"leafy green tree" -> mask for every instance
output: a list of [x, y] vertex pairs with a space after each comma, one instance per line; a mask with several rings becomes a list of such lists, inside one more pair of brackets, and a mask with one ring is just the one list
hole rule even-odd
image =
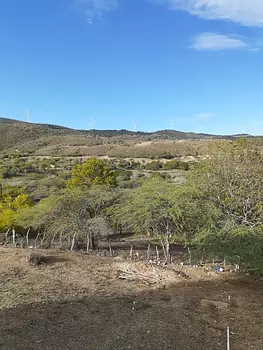
[[200, 232], [196, 237], [195, 244], [197, 245], [203, 256], [209, 256], [211, 255], [216, 256], [222, 260], [225, 258], [233, 264], [236, 264], [240, 269], [253, 271], [262, 274], [263, 272], [263, 233], [261, 229], [254, 227], [249, 227], [242, 225], [237, 225], [229, 220], [221, 229]]
[[93, 185], [99, 185], [116, 186], [116, 176], [114, 172], [110, 170], [110, 169], [103, 160], [91, 157], [83, 164], [78, 164], [72, 169], [72, 173], [71, 178], [67, 183], [67, 188], [72, 189], [78, 187], [90, 188]]
[[212, 211], [212, 207], [207, 205], [199, 200], [199, 196], [195, 188], [188, 186], [175, 185], [167, 182], [160, 177], [155, 176], [147, 180], [143, 181], [141, 186], [134, 190], [127, 192], [125, 197], [118, 206], [114, 207], [112, 218], [118, 224], [127, 225], [136, 232], [144, 234], [150, 238], [152, 236], [158, 239], [163, 248], [166, 259], [169, 260], [170, 252], [170, 242], [190, 244], [196, 233], [199, 229], [213, 225], [214, 220], [210, 220], [210, 216], [216, 215], [216, 211]]
[[41, 232], [50, 240], [55, 241], [59, 241], [61, 247], [68, 245], [73, 250], [76, 244], [86, 244], [87, 250], [95, 248], [97, 240], [110, 234], [106, 210], [109, 206], [113, 204], [117, 195], [116, 191], [110, 191], [102, 187], [99, 188], [94, 188], [84, 191], [80, 189], [68, 191], [66, 191], [61, 195], [56, 197], [52, 196], [43, 200], [33, 208], [28, 208], [21, 212], [17, 219], [20, 225], [25, 228], [32, 228]]
[[24, 190], [16, 187], [6, 186], [1, 190], [0, 195], [0, 229], [6, 229], [11, 227], [15, 225], [16, 221], [16, 215], [22, 210], [29, 207], [33, 204], [31, 200], [28, 195], [24, 191]]
[[217, 149], [217, 153], [213, 154], [210, 159], [204, 161], [196, 168], [192, 178], [202, 194], [222, 211], [222, 218], [223, 222], [229, 220], [233, 221], [238, 225], [245, 225], [251, 227], [262, 226], [263, 222], [263, 157], [260, 151], [252, 141], [241, 140], [236, 142], [223, 144]]
[[33, 229], [35, 231], [44, 232], [48, 227], [49, 221], [52, 219], [51, 214], [60, 198], [59, 196], [51, 195], [51, 196], [42, 200], [36, 205], [27, 207], [17, 213], [15, 220], [16, 226], [21, 227], [25, 230], [29, 229]]
[[262, 251], [263, 247], [263, 180], [262, 176], [263, 170], [263, 157], [258, 142], [253, 140], [247, 140], [243, 139], [234, 142], [218, 143], [215, 151], [211, 152], [210, 158], [203, 161], [196, 168], [192, 175], [192, 180], [208, 204], [214, 206], [218, 210], [219, 214], [214, 221], [214, 230], [209, 230], [199, 231], [195, 238], [195, 242], [200, 249], [206, 252], [210, 252], [222, 257], [226, 257], [232, 261], [240, 260], [245, 268], [263, 271]]

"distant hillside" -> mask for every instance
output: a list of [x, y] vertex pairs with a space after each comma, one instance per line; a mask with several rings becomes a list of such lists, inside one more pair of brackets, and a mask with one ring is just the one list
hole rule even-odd
[[86, 134], [103, 137], [109, 137], [130, 136], [137, 137], [141, 138], [142, 137], [154, 139], [175, 140], [189, 140], [212, 139], [232, 139], [232, 136], [213, 135], [209, 134], [198, 133], [188, 132], [184, 132], [173, 130], [162, 130], [154, 132], [144, 132], [138, 131], [136, 132], [123, 129], [121, 130], [90, 130], [86, 131], [80, 130], [81, 133], [85, 132]]
[[23, 122], [16, 120], [8, 118], [2, 117], [0, 117], [0, 125], [13, 124], [19, 123], [23, 123]]
[[[76, 130], [56, 125], [28, 123], [6, 118], [0, 118], [0, 150], [5, 151], [13, 151], [17, 149], [21, 153], [37, 155], [58, 156], [85, 156], [85, 155], [129, 157], [152, 157], [168, 153], [175, 154], [174, 145], [168, 142], [184, 141], [189, 140], [193, 141], [217, 139], [232, 139], [238, 136], [228, 136], [201, 134], [171, 130], [165, 130], [149, 133], [140, 131], [136, 132], [125, 130]], [[133, 146], [142, 144], [142, 148]]]
[[5, 149], [14, 148], [29, 141], [33, 141], [43, 137], [48, 137], [57, 134], [66, 134], [71, 132], [71, 130], [66, 128], [53, 125], [44, 125], [27, 123], [4, 118], [0, 118], [0, 149]]

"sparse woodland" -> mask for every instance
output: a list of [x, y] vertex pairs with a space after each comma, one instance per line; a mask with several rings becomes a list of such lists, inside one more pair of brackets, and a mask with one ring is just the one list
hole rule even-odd
[[121, 157], [102, 159], [92, 157], [87, 160], [78, 158], [25, 156], [18, 152], [1, 152], [0, 227], [2, 244], [24, 247], [30, 245], [47, 248], [53, 245], [62, 249], [79, 250], [88, 253], [99, 248], [101, 240], [107, 243], [107, 248], [112, 255], [111, 240], [114, 235], [131, 232], [134, 238], [139, 237], [144, 240], [149, 249], [156, 249], [156, 258], [162, 257], [167, 262], [172, 260], [170, 248], [172, 244], [181, 244], [187, 249], [191, 259], [226, 259], [244, 269], [261, 273], [263, 269], [263, 194], [262, 185], [263, 161], [261, 141], [240, 139], [235, 141], [211, 141], [198, 145], [198, 141], [189, 142], [189, 148], [206, 149], [202, 154], [194, 154], [196, 161], [191, 163], [181, 161], [179, 157], [163, 160], [127, 158]]

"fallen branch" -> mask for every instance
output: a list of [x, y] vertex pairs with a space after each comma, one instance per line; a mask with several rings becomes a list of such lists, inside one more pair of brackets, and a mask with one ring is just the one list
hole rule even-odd
[[161, 279], [161, 277], [156, 274], [156, 273], [148, 271], [149, 272], [140, 272], [134, 269], [130, 268], [124, 268], [126, 269], [122, 269], [118, 270], [118, 278], [120, 279], [134, 281], [142, 281], [148, 283], [156, 283], [160, 281]]

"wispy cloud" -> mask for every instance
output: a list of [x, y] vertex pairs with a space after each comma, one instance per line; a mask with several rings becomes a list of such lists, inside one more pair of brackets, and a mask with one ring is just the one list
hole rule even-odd
[[263, 26], [263, 5], [262, 0], [150, 0], [155, 3], [162, 4], [168, 6], [172, 10], [180, 10], [185, 11], [193, 15], [209, 20], [213, 19], [224, 20], [228, 20], [239, 23], [245, 26], [252, 26], [259, 27]]
[[252, 47], [246, 38], [241, 38], [235, 35], [223, 35], [215, 33], [203, 33], [199, 34], [194, 37], [191, 45], [190, 48], [197, 50], [207, 50], [218, 51], [230, 49], [252, 49]]
[[76, 5], [81, 7], [84, 13], [89, 24], [92, 24], [96, 19], [100, 19], [102, 18], [104, 14], [109, 12], [114, 11], [118, 8], [119, 4], [117, 0], [74, 0], [74, 1]]
[[214, 117], [218, 114], [212, 113], [201, 113], [197, 114], [197, 117], [200, 118], [209, 118]]

